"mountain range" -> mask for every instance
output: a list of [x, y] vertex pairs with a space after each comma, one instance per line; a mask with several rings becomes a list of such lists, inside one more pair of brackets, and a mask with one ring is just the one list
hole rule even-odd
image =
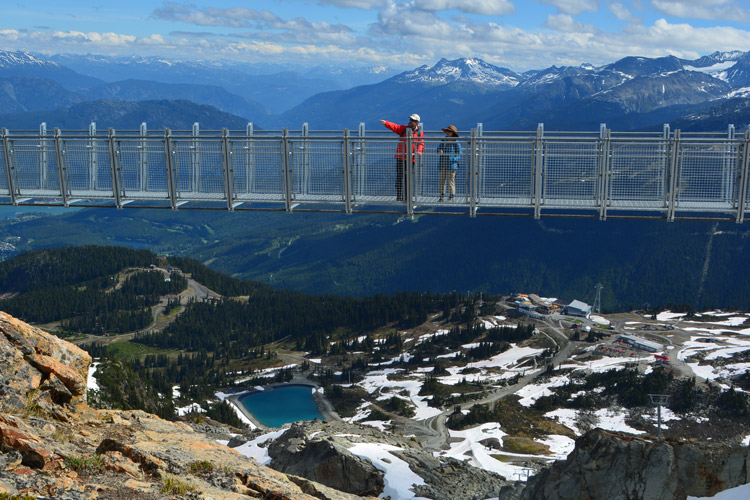
[[[556, 66], [520, 73], [473, 58], [440, 61], [398, 74], [387, 68], [343, 68], [336, 71], [320, 67], [309, 69], [305, 75], [292, 71], [258, 74], [261, 70], [281, 69], [272, 63], [261, 68], [218, 62], [181, 62], [158, 58], [120, 58], [62, 55], [46, 58], [22, 52], [0, 52], [0, 102], [3, 106], [2, 124], [11, 130], [34, 119], [21, 116], [36, 111], [68, 110], [79, 103], [107, 100], [110, 111], [117, 103], [174, 100], [188, 100], [196, 104], [210, 106], [266, 129], [295, 128], [306, 121], [312, 129], [356, 128], [360, 122], [379, 129], [382, 117], [396, 122], [414, 111], [420, 114], [426, 130], [441, 128], [450, 122], [465, 130], [482, 123], [485, 130], [530, 130], [542, 123], [551, 130], [597, 130], [602, 122], [614, 130], [660, 129], [667, 122], [685, 123], [693, 130], [724, 131], [730, 123], [740, 130], [750, 125], [750, 115], [745, 104], [750, 91], [750, 51], [716, 52], [698, 59], [627, 57], [607, 65]], [[67, 119], [80, 127], [93, 120], [78, 108]], [[188, 115], [193, 111], [188, 105], [180, 110], [188, 116], [170, 116], [176, 122], [192, 123], [198, 119]]]

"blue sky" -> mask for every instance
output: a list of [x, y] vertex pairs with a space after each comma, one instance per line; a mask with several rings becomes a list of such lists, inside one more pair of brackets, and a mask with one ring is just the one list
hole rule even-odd
[[141, 0], [100, 2], [63, 0], [26, 2], [6, 0], [0, 8], [0, 50], [20, 50], [45, 54], [60, 53], [153, 56], [184, 60], [225, 60], [288, 63], [292, 65], [351, 64], [409, 69], [425, 64], [432, 65], [441, 58], [478, 57], [496, 65], [520, 71], [558, 65], [605, 64], [630, 55], [653, 57], [671, 55], [691, 59], [717, 51], [750, 50], [750, 0], [283, 0], [159, 2]]

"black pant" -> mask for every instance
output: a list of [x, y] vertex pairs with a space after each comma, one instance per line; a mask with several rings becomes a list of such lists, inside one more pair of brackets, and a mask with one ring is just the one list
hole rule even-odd
[[407, 162], [406, 159], [400, 158], [396, 158], [396, 164], [397, 172], [395, 184], [396, 191], [397, 197], [397, 201], [404, 201], [406, 192], [408, 191], [406, 175], [407, 174], [406, 169]]

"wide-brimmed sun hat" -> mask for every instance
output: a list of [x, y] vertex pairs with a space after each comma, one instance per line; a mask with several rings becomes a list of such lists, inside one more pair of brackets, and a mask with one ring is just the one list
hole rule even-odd
[[455, 125], [451, 125], [446, 128], [442, 128], [442, 131], [446, 133], [449, 132], [450, 132], [456, 137], [458, 137], [459, 136], [457, 128]]

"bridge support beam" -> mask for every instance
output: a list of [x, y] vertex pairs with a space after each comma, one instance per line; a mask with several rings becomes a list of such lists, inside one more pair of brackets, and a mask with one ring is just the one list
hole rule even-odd
[[61, 133], [59, 128], [54, 128], [54, 137], [59, 180], [59, 188], [64, 207], [69, 207], [69, 200], [67, 182], [67, 169], [65, 161], [65, 155]]
[[115, 204], [118, 209], [122, 209], [122, 201], [121, 197], [122, 195], [120, 178], [119, 157], [119, 153], [115, 139], [115, 130], [111, 127], [108, 131], [108, 142], [110, 162], [110, 167], [112, 183], [112, 187]]
[[224, 194], [227, 201], [227, 207], [229, 211], [233, 211], [234, 207], [234, 198], [233, 181], [234, 177], [233, 173], [232, 154], [229, 138], [229, 132], [227, 128], [222, 128], [222, 165], [224, 185]]
[[165, 150], [165, 165], [167, 185], [168, 195], [170, 202], [170, 206], [174, 211], [178, 208], [176, 179], [174, 161], [175, 161], [171, 134], [171, 130], [169, 128], [165, 128], [164, 144]]
[[678, 180], [678, 171], [680, 151], [680, 130], [678, 129], [674, 131], [674, 135], [669, 148], [669, 186], [668, 193], [667, 216], [668, 221], [673, 222], [675, 218], [677, 191], [679, 187]]
[[344, 184], [343, 187], [343, 191], [345, 206], [345, 214], [352, 215], [352, 162], [350, 136], [349, 128], [343, 130], [342, 155], [342, 163], [343, 169], [342, 176]]
[[600, 136], [598, 156], [598, 168], [599, 186], [599, 197], [598, 201], [599, 205], [599, 216], [600, 220], [606, 220], [607, 216], [607, 210], [609, 202], [609, 186], [610, 178], [609, 174], [610, 162], [610, 130], [606, 128], [606, 124], [602, 124], [600, 131]]
[[13, 206], [17, 206], [17, 196], [15, 184], [12, 152], [11, 147], [11, 142], [9, 138], [9, 134], [7, 128], [2, 128], [2, 136], [5, 165], [9, 195]]
[[746, 130], [742, 150], [740, 172], [739, 179], [738, 194], [737, 211], [736, 222], [740, 223], [744, 222], [745, 209], [747, 204], [748, 188], [749, 181], [748, 177], [750, 165], [750, 130]]
[[471, 218], [476, 217], [477, 208], [477, 204], [479, 197], [479, 182], [481, 159], [481, 155], [479, 143], [479, 137], [481, 133], [481, 128], [471, 129], [468, 176], [469, 174], [469, 214]]
[[283, 188], [286, 211], [291, 212], [294, 208], [293, 204], [292, 187], [291, 177], [290, 158], [291, 154], [289, 146], [289, 138], [288, 129], [282, 129], [281, 148], [281, 173], [283, 181]]
[[46, 137], [47, 135], [47, 125], [45, 121], [40, 124], [40, 136], [39, 159], [40, 164], [39, 179], [39, 188], [44, 190], [47, 186], [47, 176], [49, 163], [48, 152], [48, 146]]
[[89, 166], [88, 170], [89, 174], [89, 184], [88, 188], [95, 191], [98, 187], [98, 152], [96, 146], [96, 122], [90, 122], [88, 130], [88, 137], [86, 146]]
[[414, 141], [411, 132], [406, 134], [406, 148], [404, 151], [404, 166], [405, 184], [402, 191], [407, 208], [407, 214], [412, 218], [414, 214], [414, 185], [415, 177], [414, 173], [416, 160], [414, 149]]
[[536, 139], [534, 143], [533, 156], [534, 154], [533, 169], [533, 177], [534, 175], [533, 188], [534, 218], [538, 220], [541, 216], [541, 209], [543, 194], [543, 188], [544, 176], [543, 172], [544, 166], [544, 123], [538, 124]]

